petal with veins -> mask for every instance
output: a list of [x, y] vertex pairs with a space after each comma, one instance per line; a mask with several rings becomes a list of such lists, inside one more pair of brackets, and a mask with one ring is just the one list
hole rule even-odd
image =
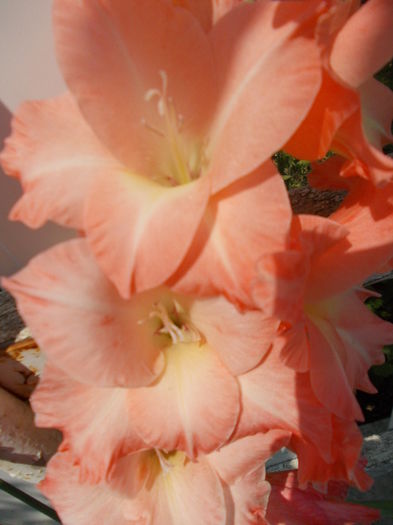
[[121, 172], [123, 168], [100, 143], [84, 120], [71, 96], [68, 94], [48, 101], [26, 102], [19, 108], [12, 122], [12, 135], [7, 139], [5, 148], [1, 154], [1, 163], [6, 173], [19, 179], [25, 193], [11, 210], [12, 220], [20, 220], [29, 226], [35, 228], [42, 226], [48, 219], [67, 226], [83, 229], [83, 213], [85, 201], [92, 180], [100, 173], [109, 178], [117, 172]]
[[180, 343], [165, 349], [166, 367], [161, 377], [153, 385], [132, 390], [131, 397], [132, 409], [135, 428], [143, 440], [151, 446], [170, 451], [176, 449], [185, 451], [189, 457], [195, 457], [199, 454], [209, 452], [224, 444], [230, 438], [238, 419], [240, 407], [238, 386], [236, 380], [221, 363], [209, 346], [196, 343]]
[[32, 405], [36, 415], [36, 424], [41, 427], [54, 427], [60, 429], [63, 433], [62, 449], [71, 450], [80, 467], [80, 480], [92, 483], [97, 483], [106, 476], [116, 459], [130, 452], [145, 448], [145, 445], [133, 429], [129, 399], [129, 390], [122, 388], [102, 388], [81, 383], [74, 380], [56, 367], [51, 362], [46, 365], [44, 373], [37, 388], [32, 397]]
[[157, 292], [138, 297], [128, 302], [121, 299], [116, 290], [100, 271], [88, 248], [86, 240], [80, 239], [59, 245], [34, 258], [27, 267], [11, 278], [3, 280], [4, 286], [14, 294], [23, 317], [31, 329], [39, 345], [56, 365], [76, 379], [98, 386], [138, 386], [152, 382], [163, 369], [164, 363], [159, 346], [155, 345], [150, 332], [141, 322], [148, 314], [152, 304], [157, 298]]

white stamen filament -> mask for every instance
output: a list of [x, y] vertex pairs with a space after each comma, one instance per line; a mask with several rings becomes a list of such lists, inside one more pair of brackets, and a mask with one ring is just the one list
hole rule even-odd
[[191, 165], [195, 168], [190, 170], [190, 161], [186, 161], [182, 146], [183, 142], [180, 136], [184, 121], [184, 116], [176, 113], [173, 101], [167, 94], [168, 82], [168, 78], [167, 74], [164, 70], [160, 70], [159, 74], [161, 78], [162, 87], [161, 90], [157, 88], [149, 89], [145, 94], [144, 98], [148, 103], [156, 97], [158, 98], [157, 105], [157, 111], [159, 116], [164, 119], [165, 125], [166, 133], [159, 130], [142, 119], [142, 123], [151, 131], [168, 141], [169, 149], [175, 169], [175, 178], [178, 184], [185, 184], [191, 182], [195, 176], [197, 162], [192, 158]]
[[172, 467], [172, 466], [168, 460], [166, 459], [161, 451], [161, 450], [156, 448], [155, 451], [159, 460], [160, 465], [162, 470], [163, 470], [164, 474], [165, 475], [169, 473]]
[[[169, 335], [173, 344], [195, 342], [200, 342], [202, 339], [201, 335], [197, 329], [189, 322], [181, 322], [181, 327], [173, 321], [166, 308], [163, 304], [157, 302], [149, 313], [147, 318], [139, 321], [138, 324], [141, 324], [147, 321], [148, 319], [157, 318], [161, 321], [162, 325], [157, 331], [156, 333], [160, 334]], [[184, 311], [175, 300], [174, 302], [173, 315], [180, 320], [180, 314]]]

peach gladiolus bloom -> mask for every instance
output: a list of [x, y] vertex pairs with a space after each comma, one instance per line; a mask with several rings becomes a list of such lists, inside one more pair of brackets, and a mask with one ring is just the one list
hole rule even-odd
[[[134, 295], [128, 300], [121, 299], [116, 290], [99, 269], [83, 238], [60, 245], [33, 259], [27, 267], [12, 278], [3, 280], [4, 286], [14, 294], [20, 310], [41, 348], [49, 358], [49, 363], [33, 399], [39, 425], [63, 428], [67, 445], [73, 447], [89, 477], [102, 477], [118, 454], [135, 450], [138, 437], [150, 446], [168, 450], [179, 449], [194, 457], [218, 448], [228, 441], [237, 423], [240, 410], [240, 393], [237, 378], [260, 363], [270, 347], [278, 326], [277, 320], [268, 319], [259, 311], [241, 311], [221, 296], [202, 299], [174, 294], [170, 289], [160, 288]], [[95, 430], [106, 420], [105, 428], [94, 438]]]
[[74, 459], [69, 452], [59, 453], [50, 461], [45, 479], [40, 485], [41, 491], [54, 503], [64, 525], [91, 525], [126, 525], [144, 523], [155, 525], [202, 525], [263, 525], [270, 490], [270, 486], [265, 480], [265, 460], [278, 449], [286, 444], [287, 436], [282, 432], [272, 431], [265, 434], [259, 434], [245, 438], [194, 461], [190, 461], [184, 453], [177, 451], [166, 453], [157, 449], [148, 449], [124, 457], [115, 464], [108, 479], [94, 485], [80, 481], [79, 467], [74, 464]]
[[363, 6], [356, 0], [343, 2], [333, 2], [329, 11], [321, 16], [317, 25], [316, 36], [320, 43], [324, 59], [323, 81], [319, 92], [307, 117], [284, 148], [297, 157], [313, 160], [323, 157], [330, 148], [350, 160], [355, 159], [362, 164], [362, 176], [377, 185], [393, 179], [393, 161], [382, 153], [381, 147], [392, 140], [390, 126], [393, 115], [393, 96], [390, 90], [372, 77], [393, 55], [393, 39], [390, 25], [391, 5], [390, 0], [370, 0]]
[[[375, 392], [366, 374], [370, 366], [384, 361], [382, 346], [393, 341], [393, 326], [373, 315], [363, 303], [364, 295], [355, 284], [360, 272], [374, 263], [378, 269], [378, 227], [384, 227], [376, 223], [375, 238], [367, 245], [373, 231], [369, 208], [365, 207], [362, 214], [352, 214], [344, 209], [341, 216], [341, 223], [315, 216], [299, 216], [294, 219], [292, 240], [287, 251], [262, 258], [259, 263], [260, 279], [254, 290], [254, 299], [268, 315], [276, 315], [282, 322], [282, 334], [274, 344], [281, 349], [283, 362], [299, 371], [309, 371], [313, 390], [320, 402], [334, 414], [347, 420], [362, 419], [362, 413], [353, 394], [355, 388]], [[386, 248], [382, 241], [382, 249], [386, 255]], [[340, 209], [334, 218], [339, 219]], [[330, 388], [333, 382], [337, 388]], [[326, 261], [331, 263], [328, 267]]]
[[[231, 186], [233, 200], [237, 192], [232, 183], [255, 170], [286, 142], [309, 110], [320, 84], [320, 57], [316, 44], [309, 34], [308, 21], [302, 9], [294, 19], [290, 3], [266, 2], [250, 3], [222, 2], [202, 3], [200, 10], [195, 2], [159, 0], [114, 0], [77, 2], [72, 0], [55, 0], [54, 5], [54, 29], [58, 60], [70, 93], [53, 100], [25, 103], [16, 114], [11, 136], [2, 155], [2, 164], [7, 173], [20, 179], [25, 192], [10, 215], [35, 228], [50, 219], [83, 231], [101, 267], [124, 296], [162, 284], [176, 271], [190, 250], [201, 223], [210, 231], [214, 224], [215, 205], [208, 206], [211, 194], [220, 201], [220, 191]], [[225, 237], [215, 235], [213, 257], [231, 261]], [[248, 213], [269, 224], [281, 224], [278, 215], [265, 215], [263, 207]], [[290, 211], [281, 218], [282, 230], [273, 242], [286, 237]], [[256, 176], [261, 187], [268, 177], [263, 171]], [[319, 8], [315, 5], [307, 8], [308, 17], [315, 15]], [[211, 12], [216, 14], [207, 24], [205, 15]], [[281, 191], [272, 193], [278, 204]], [[248, 184], [255, 189], [255, 176]]]

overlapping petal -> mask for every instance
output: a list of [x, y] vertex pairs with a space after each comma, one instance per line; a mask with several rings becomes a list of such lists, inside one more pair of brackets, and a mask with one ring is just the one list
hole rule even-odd
[[122, 166], [115, 160], [98, 140], [84, 120], [71, 96], [68, 94], [46, 101], [28, 102], [22, 105], [14, 117], [12, 134], [6, 141], [5, 149], [1, 152], [1, 163], [6, 173], [19, 179], [25, 193], [14, 206], [11, 212], [11, 219], [22, 221], [30, 227], [40, 227], [48, 220], [53, 220], [61, 224], [79, 229], [84, 228], [83, 217], [85, 202], [91, 182], [100, 173], [109, 178], [122, 170]]
[[252, 284], [257, 275], [256, 261], [264, 254], [282, 250], [286, 243], [291, 223], [292, 213], [285, 187], [272, 162], [269, 160], [258, 170], [219, 193], [211, 200], [189, 252], [179, 269], [174, 275], [170, 282], [180, 292], [207, 295], [222, 293], [235, 302], [253, 307], [251, 295]]
[[89, 244], [103, 270], [113, 281], [123, 297], [129, 297], [131, 292], [140, 291], [159, 285], [166, 281], [184, 258], [202, 219], [210, 190], [208, 179], [203, 178], [189, 184], [167, 189], [140, 177], [130, 177], [125, 173], [115, 178], [101, 177], [95, 181], [87, 204], [86, 219], [86, 227]]
[[63, 452], [55, 455], [48, 464], [45, 480], [39, 484], [39, 488], [53, 504], [61, 518], [64, 525], [90, 525], [94, 523], [98, 525], [129, 525], [129, 521], [125, 519], [121, 509], [122, 495], [108, 490], [104, 481], [99, 484], [80, 483], [79, 476], [79, 468], [74, 462], [74, 458], [70, 452]]
[[212, 297], [204, 300], [194, 301], [190, 306], [190, 316], [201, 331], [206, 339], [218, 354], [221, 360], [235, 376], [245, 373], [259, 364], [270, 347], [276, 335], [278, 327], [278, 321], [273, 318], [269, 318], [259, 310], [248, 310], [240, 311], [232, 304], [223, 297]]
[[316, 446], [324, 457], [328, 460], [330, 456], [331, 438], [331, 425], [329, 413], [318, 401], [313, 393], [308, 375], [298, 373], [283, 364], [274, 348], [261, 364], [250, 372], [239, 377], [239, 381], [242, 394], [242, 411], [235, 436], [243, 436], [272, 429], [279, 429], [288, 431], [298, 436], [302, 436]]
[[[212, 126], [210, 147], [212, 162], [213, 189], [217, 191], [243, 175], [252, 171], [265, 161], [286, 142], [307, 114], [318, 91], [321, 80], [320, 57], [316, 43], [309, 37], [307, 24], [303, 27], [302, 22], [316, 12], [316, 5], [301, 10], [291, 19], [286, 12], [289, 7], [270, 2], [258, 2], [251, 5], [244, 4], [239, 8], [233, 9], [214, 26], [211, 35], [219, 88], [219, 96]], [[270, 86], [274, 78], [274, 91]], [[298, 29], [300, 34], [293, 38]], [[291, 88], [296, 83], [296, 91]]]
[[358, 87], [370, 78], [391, 59], [393, 52], [393, 35], [391, 29], [391, 22], [392, 8], [390, 0], [370, 0], [352, 15], [338, 34], [334, 42], [330, 57], [330, 64], [335, 73], [350, 86]]
[[239, 391], [236, 380], [220, 362], [213, 349], [207, 345], [189, 344], [177, 344], [165, 351], [166, 367], [162, 377], [149, 387], [131, 390], [130, 396], [135, 427], [140, 436], [152, 447], [158, 447], [168, 451], [176, 449], [185, 451], [189, 457], [195, 457], [200, 453], [210, 452], [225, 443], [232, 434], [238, 419], [240, 410]]
[[19, 309], [42, 349], [57, 366], [79, 380], [98, 386], [136, 386], [150, 383], [162, 371], [164, 363], [159, 346], [153, 345], [145, 326], [137, 323], [147, 316], [154, 298], [150, 295], [127, 302], [121, 299], [116, 290], [98, 268], [84, 238], [60, 245], [34, 258], [26, 268], [10, 279], [4, 279], [3, 283], [16, 297]]
[[79, 466], [79, 480], [91, 483], [97, 483], [106, 476], [116, 459], [128, 453], [147, 448], [134, 429], [132, 422], [132, 413], [129, 396], [129, 390], [124, 388], [102, 388], [78, 382], [55, 366], [51, 362], [46, 364], [46, 368], [38, 386], [31, 399], [36, 416], [36, 424], [40, 427], [55, 427], [63, 432], [62, 450], [70, 450]]
[[318, 445], [313, 444], [309, 441], [293, 435], [289, 448], [295, 451], [298, 456], [299, 463], [298, 478], [300, 485], [304, 485], [311, 481], [325, 486], [330, 480], [343, 481], [356, 487], [361, 490], [366, 490], [370, 488], [372, 481], [368, 474], [364, 470], [364, 466], [361, 461], [360, 456], [363, 442], [361, 433], [357, 425], [354, 421], [348, 421], [332, 416], [332, 428], [331, 457], [327, 460], [323, 457]]

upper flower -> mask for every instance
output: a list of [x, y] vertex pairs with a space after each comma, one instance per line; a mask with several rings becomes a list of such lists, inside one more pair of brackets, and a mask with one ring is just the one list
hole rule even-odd
[[[189, 251], [202, 219], [212, 228], [215, 222], [214, 209], [205, 215], [209, 197], [256, 169], [286, 142], [308, 111], [320, 84], [320, 55], [306, 23], [316, 12], [317, 6], [293, 10], [289, 3], [264, 2], [234, 6], [239, 2], [172, 2], [168, 0], [129, 1], [111, 0], [55, 0], [54, 5], [54, 30], [59, 63], [71, 94], [50, 101], [24, 104], [15, 118], [11, 136], [2, 155], [2, 163], [6, 172], [21, 179], [25, 194], [12, 211], [12, 216], [36, 228], [48, 219], [83, 230], [101, 266], [123, 295], [160, 285], [173, 274]], [[288, 214], [282, 218], [282, 235], [286, 234]]]

